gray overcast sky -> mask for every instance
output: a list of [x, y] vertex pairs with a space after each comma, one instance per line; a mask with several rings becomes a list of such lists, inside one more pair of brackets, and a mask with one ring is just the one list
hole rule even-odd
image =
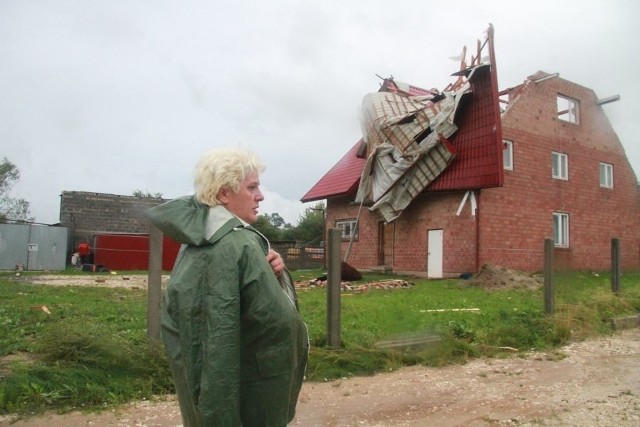
[[136, 190], [162, 193], [166, 199], [192, 193], [192, 169], [202, 153], [211, 148], [242, 145], [256, 150], [268, 166], [261, 180], [266, 197], [261, 213], [278, 213], [295, 225], [305, 206], [299, 200], [361, 136], [358, 114], [363, 95], [378, 90], [381, 76], [427, 88], [444, 88], [459, 65], [448, 58], [459, 55], [464, 44], [473, 49], [491, 22], [494, 26], [499, 88], [504, 89], [521, 83], [539, 69], [593, 89], [599, 98], [620, 94], [620, 101], [603, 107], [622, 143], [637, 175], [640, 171], [640, 119], [640, 86], [637, 75], [640, 65], [637, 43], [640, 38], [640, 2], [623, 0], [537, 1], [423, 1], [271, 0], [267, 1], [121, 0], [0, 0], [0, 154], [19, 166], [22, 176], [11, 195], [29, 200], [36, 221], [55, 224], [59, 219], [59, 196], [62, 191], [85, 191], [130, 195]]

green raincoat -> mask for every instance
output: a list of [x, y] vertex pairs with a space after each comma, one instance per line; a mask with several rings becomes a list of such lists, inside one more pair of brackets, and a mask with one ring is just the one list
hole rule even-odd
[[284, 426], [293, 419], [306, 365], [309, 344], [306, 327], [299, 314], [290, 275], [285, 270], [279, 282], [266, 259], [269, 244], [264, 236], [220, 206], [210, 208], [197, 202], [193, 197], [182, 197], [148, 210], [148, 217], [163, 233], [183, 244], [175, 264], [164, 296], [161, 322], [162, 334], [176, 388], [185, 427], [204, 426]]

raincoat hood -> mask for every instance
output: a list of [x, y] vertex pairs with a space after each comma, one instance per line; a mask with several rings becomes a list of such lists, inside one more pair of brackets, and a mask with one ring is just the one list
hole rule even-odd
[[239, 227], [243, 227], [258, 231], [242, 221], [222, 206], [209, 207], [197, 201], [194, 196], [184, 196], [170, 201], [150, 209], [147, 213], [149, 220], [166, 235], [179, 243], [195, 246], [204, 246], [213, 244], [230, 231]]

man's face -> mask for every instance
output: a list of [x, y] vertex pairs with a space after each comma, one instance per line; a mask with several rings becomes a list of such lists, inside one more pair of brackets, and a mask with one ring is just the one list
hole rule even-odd
[[234, 192], [232, 189], [224, 188], [220, 190], [219, 197], [225, 207], [236, 216], [250, 224], [254, 223], [257, 220], [259, 204], [265, 198], [259, 189], [260, 184], [258, 172], [255, 171], [248, 173], [240, 185], [238, 192]]

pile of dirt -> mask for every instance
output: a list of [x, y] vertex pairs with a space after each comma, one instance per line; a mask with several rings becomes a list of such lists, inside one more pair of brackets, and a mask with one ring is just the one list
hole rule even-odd
[[491, 290], [522, 288], [527, 289], [538, 289], [544, 285], [544, 279], [540, 275], [536, 275], [516, 270], [485, 264], [473, 277], [466, 282], [470, 286], [476, 286]]

